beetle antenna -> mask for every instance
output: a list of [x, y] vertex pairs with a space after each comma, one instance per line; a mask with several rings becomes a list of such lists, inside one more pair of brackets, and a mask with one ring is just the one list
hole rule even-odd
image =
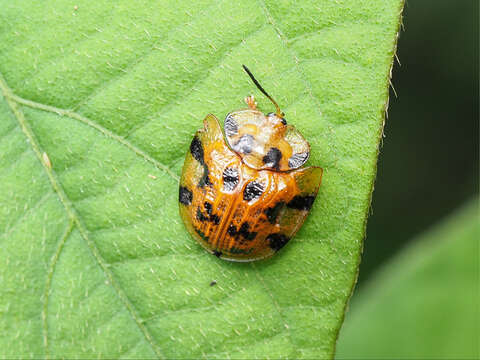
[[253, 82], [262, 93], [275, 105], [276, 109], [276, 115], [281, 118], [283, 118], [284, 114], [277, 103], [263, 88], [255, 78], [248, 68], [244, 65], [242, 65], [242, 66], [245, 71], [249, 76]]

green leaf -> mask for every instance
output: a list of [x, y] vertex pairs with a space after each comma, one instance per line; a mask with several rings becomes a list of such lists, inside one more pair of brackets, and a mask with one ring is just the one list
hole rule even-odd
[[[5, 357], [37, 357], [284, 358], [332, 358], [344, 310], [355, 282], [373, 184], [402, 5], [402, 0], [342, 1], [187, 1], [42, 1], [2, 1], [0, 5], [0, 63], [2, 97], [0, 103], [0, 284], [0, 354]], [[311, 215], [296, 238], [273, 259], [253, 264], [226, 263], [207, 254], [189, 237], [178, 215], [178, 177], [191, 138], [208, 112], [222, 118], [230, 111], [243, 107], [242, 98], [253, 91], [267, 113], [273, 106], [261, 96], [240, 67], [244, 62], [282, 106], [289, 122], [298, 126], [312, 145], [311, 163], [325, 168], [323, 185]]]
[[340, 334], [337, 358], [342, 359], [371, 359], [375, 358], [404, 359], [410, 358], [419, 359], [477, 359], [479, 355], [478, 345], [479, 331], [478, 295], [479, 291], [478, 272], [478, 239], [480, 239], [480, 222], [478, 216], [478, 200], [476, 199], [448, 219], [416, 240], [395, 259], [390, 263], [361, 291], [354, 298], [343, 329]]

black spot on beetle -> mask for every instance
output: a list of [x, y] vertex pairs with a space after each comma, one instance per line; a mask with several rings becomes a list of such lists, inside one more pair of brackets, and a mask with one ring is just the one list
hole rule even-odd
[[233, 191], [238, 184], [239, 180], [239, 176], [238, 171], [236, 168], [226, 168], [223, 173], [223, 179], [224, 189], [227, 191]]
[[208, 237], [200, 230], [196, 228], [194, 228], [194, 229], [199, 236], [206, 242], [208, 243], [209, 241], [209, 237]]
[[254, 137], [250, 134], [245, 134], [233, 145], [233, 149], [237, 152], [244, 154], [248, 154], [252, 152], [252, 150], [254, 143]]
[[217, 215], [212, 213], [212, 206], [209, 202], [205, 202], [204, 205], [207, 214], [205, 214], [201, 211], [200, 207], [197, 207], [197, 211], [196, 216], [197, 219], [202, 222], [209, 221], [217, 225], [220, 223], [221, 218]]
[[278, 148], [272, 147], [263, 158], [262, 160], [265, 165], [269, 167], [273, 168], [277, 170], [279, 169], [280, 161], [282, 157], [282, 153], [281, 152]]
[[249, 227], [250, 229], [250, 224], [247, 222], [243, 222], [241, 226], [240, 225], [239, 233], [243, 235], [243, 234], [248, 233]]
[[204, 166], [204, 171], [202, 176], [199, 181], [198, 186], [198, 187], [202, 188], [206, 186], [211, 186], [212, 184], [209, 177], [209, 171], [207, 166], [205, 164]]
[[276, 224], [278, 216], [281, 210], [285, 205], [285, 202], [281, 201], [274, 205], [276, 206], [270, 207], [264, 210], [265, 213], [269, 222], [272, 224]]
[[283, 125], [287, 125], [287, 122], [285, 118], [281, 118], [281, 121]]
[[251, 241], [252, 240], [256, 237], [257, 233], [258, 232], [249, 232], [250, 226], [251, 225], [247, 222], [243, 222], [238, 232], [238, 234], [242, 236], [245, 240]]
[[289, 202], [287, 203], [287, 207], [299, 210], [310, 210], [312, 206], [316, 196], [310, 195], [303, 196], [297, 195]]
[[199, 206], [197, 209], [196, 217], [198, 221], [204, 222], [208, 220], [208, 217], [203, 214]]
[[254, 240], [257, 234], [257, 232], [249, 232], [249, 233], [244, 235], [244, 238], [249, 241]]
[[270, 247], [271, 248], [275, 251], [277, 251], [284, 247], [288, 242], [289, 238], [283, 234], [279, 233], [274, 233], [269, 235], [268, 235], [266, 239], [267, 240]]
[[303, 153], [296, 153], [291, 156], [288, 161], [288, 163], [289, 167], [293, 169], [299, 167], [305, 163], [309, 155], [308, 151]]
[[180, 186], [179, 191], [179, 202], [185, 205], [189, 205], [192, 203], [193, 197], [193, 193], [187, 188], [183, 186]]
[[224, 128], [226, 136], [230, 137], [236, 135], [238, 132], [238, 125], [235, 119], [234, 119], [229, 113], [225, 119], [224, 126]]
[[233, 254], [247, 254], [251, 253], [253, 249], [252, 248], [246, 249], [239, 248], [235, 247], [231, 247], [229, 250], [230, 253]]
[[262, 184], [255, 181], [251, 181], [253, 182], [248, 183], [245, 188], [243, 194], [243, 199], [247, 201], [248, 201], [252, 200], [261, 196], [264, 190], [264, 186]]
[[222, 254], [222, 252], [215, 250], [214, 252], [213, 250], [213, 255], [214, 255], [219, 258], [220, 258], [220, 257]]
[[204, 152], [202, 144], [200, 140], [197, 136], [195, 136], [192, 141], [190, 147], [190, 151], [192, 155], [200, 164], [204, 165]]
[[227, 233], [231, 236], [235, 236], [237, 233], [237, 228], [234, 226], [236, 225], [230, 224], [227, 230]]
[[204, 207], [208, 215], [211, 215], [212, 213], [212, 204], [206, 201], [205, 203], [204, 201]]
[[218, 215], [214, 214], [212, 214], [211, 216], [210, 214], [209, 221], [210, 221], [214, 223], [216, 225], [218, 225], [219, 224], [221, 219]]
[[203, 146], [199, 138], [195, 136], [192, 141], [190, 147], [190, 151], [193, 157], [203, 166], [204, 170], [203, 174], [198, 183], [198, 187], [202, 188], [205, 186], [211, 186], [212, 184], [209, 177], [209, 169], [205, 163]]

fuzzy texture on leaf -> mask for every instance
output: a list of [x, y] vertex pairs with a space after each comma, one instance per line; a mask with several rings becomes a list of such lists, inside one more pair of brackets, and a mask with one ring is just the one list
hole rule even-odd
[[[339, 1], [167, 1], [146, 2], [118, 1], [0, 1], [0, 185], [0, 357], [4, 357], [251, 358], [332, 358], [344, 310], [355, 282], [375, 173], [393, 58], [403, 2], [399, 0]], [[260, 95], [240, 68], [245, 63], [280, 104], [287, 117], [310, 141], [312, 155], [308, 163], [325, 168], [323, 184], [309, 219], [296, 238], [273, 259], [255, 264], [232, 264], [210, 256], [189, 237], [178, 216], [178, 177], [189, 143], [208, 112], [223, 118], [230, 111], [241, 108], [243, 96], [254, 92], [264, 112], [273, 111], [271, 103]]]

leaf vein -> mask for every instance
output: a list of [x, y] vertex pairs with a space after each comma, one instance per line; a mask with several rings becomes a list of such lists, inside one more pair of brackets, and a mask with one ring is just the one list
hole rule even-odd
[[[240, 46], [248, 39], [256, 34], [265, 28], [265, 26], [260, 26], [256, 28], [256, 29], [242, 37], [237, 43], [231, 45], [223, 52], [217, 56], [218, 60], [212, 64], [208, 66], [208, 68], [202, 71], [205, 75], [201, 76], [191, 85], [187, 88], [185, 94], [176, 94], [174, 98], [186, 98], [196, 90], [196, 86], [201, 83], [205, 81], [210, 76], [210, 72], [212, 68], [218, 67], [222, 61], [226, 59], [230, 53]], [[156, 119], [156, 114], [164, 114], [168, 111], [175, 108], [179, 104], [172, 102], [167, 105], [162, 107], [156, 111], [153, 115], [151, 119], [143, 123], [140, 123], [133, 127], [125, 136], [125, 138], [128, 138], [140, 129], [146, 126]]]
[[118, 142], [132, 151], [140, 157], [149, 162], [159, 169], [169, 174], [174, 180], [179, 181], [179, 177], [167, 166], [155, 159], [139, 148], [132, 144], [127, 140], [105, 128], [91, 120], [75, 112], [69, 110], [58, 108], [22, 98], [12, 93], [7, 93], [6, 97], [18, 103], [35, 109], [55, 113], [60, 116], [66, 116], [83, 123], [95, 129], [110, 138]]
[[[30, 128], [21, 109], [19, 108], [17, 99], [25, 100], [12, 94], [12, 93], [2, 75], [0, 73], [0, 88], [12, 112], [19, 123], [22, 130], [29, 142], [38, 159], [42, 165], [49, 180], [60, 201], [61, 201], [68, 216], [78, 229], [81, 236], [84, 240], [101, 269], [104, 275], [112, 286], [123, 305], [129, 313], [131, 318], [147, 341], [156, 355], [161, 358], [165, 358], [159, 348], [154, 342], [152, 337], [148, 330], [139, 317], [134, 306], [116, 281], [95, 244], [89, 237], [86, 229], [71, 202], [65, 193], [53, 169], [46, 166], [42, 159], [42, 151], [37, 141], [33, 132]], [[33, 103], [37, 108], [44, 107], [50, 108], [50, 111], [58, 113], [70, 114], [70, 112], [63, 110], [28, 101], [29, 103]], [[82, 121], [97, 129], [103, 129], [100, 127], [95, 127], [96, 124], [78, 114], [74, 114]], [[104, 129], [103, 130], [111, 134], [108, 130]]]
[[[163, 38], [159, 41], [154, 41], [148, 49], [128, 63], [123, 68], [119, 68], [119, 73], [115, 75], [107, 81], [102, 83], [90, 93], [90, 94], [73, 106], [74, 112], [84, 105], [89, 101], [94, 98], [106, 88], [120, 80], [126, 74], [133, 69], [138, 65], [148, 56], [156, 50], [157, 50], [159, 45], [164, 41], [170, 37], [170, 34], [181, 28], [185, 26], [186, 22], [178, 25], [168, 31]], [[211, 5], [205, 7], [205, 9], [198, 12], [199, 14], [213, 6]]]
[[275, 308], [287, 332], [290, 344], [292, 345], [293, 349], [295, 349], [295, 345], [291, 334], [290, 328], [286, 320], [280, 307], [272, 293], [270, 288], [269, 288], [265, 282], [263, 277], [256, 267], [255, 263], [251, 262], [251, 266], [254, 270], [256, 276], [261, 285], [270, 297], [271, 301]]
[[313, 95], [313, 91], [312, 86], [308, 79], [301, 68], [299, 58], [297, 54], [288, 44], [288, 40], [276, 23], [276, 21], [268, 9], [266, 5], [264, 0], [257, 0], [264, 13], [268, 23], [272, 24], [271, 25], [277, 33], [285, 49], [290, 52], [295, 62], [297, 70], [301, 78], [305, 85], [309, 95], [315, 103], [317, 112], [320, 118], [321, 116], [320, 108], [317, 97]]
[[75, 225], [71, 218], [58, 242], [56, 250], [52, 257], [48, 266], [46, 283], [45, 286], [45, 290], [43, 296], [42, 321], [42, 330], [43, 340], [45, 351], [45, 357], [48, 358], [49, 356], [48, 341], [48, 308], [50, 295], [53, 276], [55, 271], [58, 260], [63, 249], [67, 239], [71, 233]]

